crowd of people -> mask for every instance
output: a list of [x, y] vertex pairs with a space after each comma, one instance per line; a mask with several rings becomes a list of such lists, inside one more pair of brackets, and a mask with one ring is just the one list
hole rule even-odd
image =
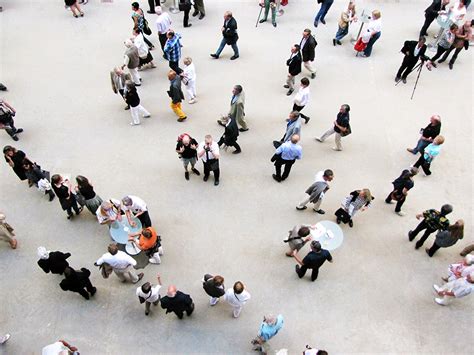
[[[34, 186], [52, 202], [56, 197], [69, 220], [81, 213], [85, 206], [99, 223], [110, 227], [124, 218], [133, 228], [140, 222], [141, 231], [129, 234], [128, 240], [147, 256], [150, 264], [160, 264], [163, 249], [161, 237], [152, 225], [147, 205], [139, 196], [127, 195], [120, 200], [111, 198], [104, 200], [97, 194], [90, 179], [78, 174], [74, 180], [63, 174], [50, 174], [24, 152], [7, 144], [3, 150], [5, 160], [20, 180]], [[430, 69], [447, 60], [451, 51], [455, 51], [448, 65], [451, 70], [462, 48], [468, 49], [472, 33], [472, 22], [465, 19], [468, 0], [434, 0], [425, 12], [425, 22], [417, 39], [405, 41], [401, 50], [404, 58], [394, 80], [405, 83], [417, 65], [426, 65]], [[296, 91], [282, 139], [272, 141], [275, 150], [271, 160], [275, 167], [274, 180], [280, 184], [287, 179], [295, 162], [304, 156], [300, 138], [303, 122], [307, 125], [311, 118], [301, 112], [310, 102], [310, 79], [316, 79], [315, 53], [318, 43], [311, 29], [305, 28], [300, 42], [291, 47], [285, 88], [289, 97]], [[233, 155], [243, 151], [237, 142], [239, 134], [250, 130], [245, 115], [245, 93], [241, 84], [235, 84], [232, 90], [229, 112], [216, 122], [225, 130], [217, 142], [209, 133], [200, 142], [187, 132], [178, 136], [175, 150], [183, 164], [185, 180], [190, 180], [190, 173], [200, 177], [198, 161], [203, 162], [203, 181], [207, 182], [212, 171], [215, 187], [220, 184], [220, 150], [234, 147]], [[156, 68], [153, 55], [152, 30], [139, 3], [133, 2], [131, 6], [131, 37], [126, 39], [123, 60], [109, 72], [113, 91], [123, 99], [131, 115], [131, 126], [141, 125], [140, 115], [147, 119], [152, 115], [141, 103], [137, 88], [144, 84], [140, 71]], [[154, 14], [158, 41], [170, 68], [168, 72], [170, 105], [179, 123], [188, 120], [182, 106], [185, 96], [182, 88], [184, 84], [189, 104], [197, 103], [196, 68], [191, 56], [182, 57], [181, 35], [174, 30], [172, 19], [157, 0], [149, 0], [148, 14]], [[395, 212], [400, 216], [406, 215], [402, 210], [420, 167], [427, 177], [432, 174], [431, 165], [439, 155], [445, 139], [441, 134], [441, 117], [433, 114], [413, 148], [406, 149], [419, 158], [392, 182], [393, 188], [385, 199], [386, 204], [396, 201]], [[423, 230], [423, 235], [415, 244], [415, 249], [420, 249], [431, 234], [436, 233], [432, 246], [425, 250], [430, 258], [440, 249], [453, 246], [464, 237], [464, 222], [461, 218], [452, 223], [447, 217], [454, 209], [449, 203], [439, 209], [429, 209], [415, 216], [420, 222], [416, 228], [408, 232], [408, 240], [412, 243]], [[300, 279], [311, 269], [311, 281], [316, 281], [324, 261], [333, 262], [332, 254], [310, 235], [316, 225], [296, 225], [288, 232], [286, 256], [296, 259], [295, 272]], [[52, 251], [41, 245], [37, 250], [39, 267], [46, 273], [58, 274], [64, 278], [58, 283], [62, 290], [78, 293], [87, 301], [98, 292], [89, 279], [91, 271], [84, 267], [76, 269], [69, 265], [70, 252]], [[160, 296], [162, 285], [161, 274], [156, 275], [156, 284], [145, 282], [135, 289], [140, 304], [145, 304], [145, 316], [151, 315], [152, 306], [158, 306], [182, 319], [192, 315], [196, 305], [190, 295], [179, 290], [171, 283], [167, 288], [166, 295]], [[437, 295], [433, 300], [439, 305], [448, 305], [452, 299], [465, 296], [474, 291], [474, 246], [470, 245], [461, 252], [464, 259], [450, 265], [442, 286], [432, 285]], [[225, 289], [223, 275], [204, 274], [202, 281], [204, 292], [210, 297], [209, 304], [214, 307], [221, 298], [230, 306], [234, 319], [239, 317], [245, 304], [252, 298], [243, 281], [235, 281], [232, 287]], [[144, 277], [144, 272], [136, 273], [137, 260], [125, 252], [119, 243], [111, 243], [106, 251], [94, 264], [105, 279], [113, 272], [121, 282], [139, 283]], [[368, 187], [353, 190], [344, 198], [340, 208], [334, 212], [336, 222], [354, 227], [354, 216], [370, 207], [375, 198]], [[303, 212], [310, 203], [314, 212], [321, 215], [327, 213], [320, 207], [335, 175], [330, 168], [318, 172], [295, 209]], [[343, 103], [329, 129], [314, 139], [321, 144], [334, 133], [336, 152], [343, 151], [342, 138], [351, 134], [350, 105]], [[371, 57], [375, 42], [382, 36], [381, 12], [374, 9], [354, 48], [365, 57]], [[264, 354], [269, 352], [269, 341], [283, 328], [283, 315], [265, 315], [256, 337], [250, 341], [254, 349]], [[225, 11], [220, 46], [209, 56], [218, 60], [227, 44], [234, 50], [230, 60], [239, 59], [237, 22], [231, 11]], [[343, 45], [341, 41], [349, 32], [349, 26], [358, 21], [356, 1], [350, 0], [341, 13], [332, 43], [336, 46]], [[5, 100], [0, 100], [0, 125], [17, 142], [22, 129], [14, 126], [15, 108]], [[194, 8], [193, 16], [203, 20], [206, 14], [203, 0], [179, 0], [179, 10], [184, 13], [183, 27], [190, 27], [190, 11]], [[427, 57], [426, 35], [431, 23], [439, 16], [445, 23], [437, 39], [437, 53], [431, 58]], [[270, 13], [272, 25], [277, 28], [276, 15], [283, 1], [265, 0], [260, 2], [263, 14], [258, 23], [266, 22]], [[13, 226], [7, 223], [5, 214], [0, 213], [0, 235], [14, 250], [18, 245]], [[318, 0], [321, 6], [314, 19], [313, 26], [326, 25], [325, 17], [333, 4], [334, 0]], [[65, 0], [65, 5], [77, 19], [85, 14], [77, 0]], [[72, 352], [78, 349], [61, 340], [51, 346]], [[325, 355], [327, 351], [308, 348], [303, 353]], [[303, 258], [298, 254], [308, 242], [311, 251]], [[296, 89], [296, 79], [304, 69], [310, 74], [301, 78]], [[0, 338], [0, 344], [5, 343], [11, 336], [7, 334]]]

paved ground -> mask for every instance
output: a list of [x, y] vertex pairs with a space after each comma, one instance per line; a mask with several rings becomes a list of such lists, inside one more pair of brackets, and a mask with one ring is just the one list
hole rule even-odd
[[[88, 212], [68, 222], [56, 201], [52, 203], [20, 182], [5, 163], [0, 171], [2, 184], [0, 207], [17, 231], [20, 249], [12, 251], [5, 245], [0, 250], [1, 295], [0, 332], [11, 332], [12, 338], [0, 354], [36, 354], [44, 345], [63, 337], [79, 347], [83, 354], [221, 353], [251, 353], [249, 340], [254, 336], [265, 313], [284, 314], [285, 327], [272, 342], [274, 349], [287, 348], [294, 355], [308, 344], [325, 348], [331, 353], [468, 353], [474, 297], [465, 298], [445, 309], [434, 304], [431, 285], [443, 275], [449, 263], [459, 260], [459, 250], [472, 241], [472, 50], [461, 53], [453, 71], [443, 64], [434, 72], [423, 71], [414, 100], [410, 100], [414, 77], [395, 88], [393, 78], [402, 58], [399, 51], [405, 39], [415, 39], [423, 20], [423, 10], [429, 1], [363, 2], [368, 9], [381, 8], [384, 30], [370, 59], [356, 58], [346, 38], [342, 47], [334, 48], [330, 40], [337, 29], [336, 20], [346, 1], [336, 1], [327, 18], [328, 24], [317, 29], [317, 78], [311, 82], [312, 100], [306, 110], [312, 119], [302, 132], [303, 160], [296, 163], [288, 181], [279, 185], [272, 180], [272, 140], [281, 137], [291, 102], [283, 88], [290, 46], [299, 41], [302, 30], [312, 24], [315, 1], [291, 1], [276, 30], [269, 23], [254, 27], [258, 11], [255, 1], [206, 1], [208, 15], [201, 21], [192, 18], [193, 27], [183, 30], [180, 15], [173, 15], [176, 29], [183, 35], [184, 55], [192, 56], [197, 67], [199, 104], [183, 106], [190, 120], [179, 125], [168, 107], [166, 65], [156, 49], [157, 69], [143, 73], [142, 103], [153, 115], [139, 127], [129, 127], [130, 118], [119, 98], [111, 93], [108, 71], [122, 60], [123, 43], [131, 27], [127, 0], [106, 4], [91, 0], [82, 19], [74, 19], [57, 0], [40, 2], [3, 0], [4, 11], [0, 16], [1, 60], [0, 77], [10, 90], [3, 96], [18, 109], [17, 124], [26, 129], [16, 146], [52, 172], [89, 176], [103, 199], [132, 193], [145, 199], [164, 244], [163, 265], [145, 267], [145, 279], [152, 282], [159, 271], [166, 286], [172, 282], [193, 297], [197, 308], [191, 319], [180, 320], [157, 309], [147, 318], [134, 295], [136, 286], [121, 284], [116, 277], [104, 281], [92, 265], [110, 242], [106, 228], [99, 226]], [[334, 218], [332, 214], [349, 191], [368, 186], [377, 198], [371, 210], [356, 217], [354, 229], [344, 227], [345, 243], [333, 253], [335, 263], [324, 266], [316, 283], [296, 278], [293, 261], [285, 257], [283, 239], [293, 224]], [[238, 156], [222, 152], [222, 184], [217, 188], [194, 177], [187, 183], [174, 150], [176, 135], [186, 131], [200, 139], [208, 132], [218, 137], [223, 131], [214, 121], [227, 111], [233, 84], [242, 84], [247, 96], [246, 110], [251, 130], [238, 138], [244, 152]], [[416, 142], [419, 130], [433, 113], [441, 114], [446, 142], [430, 177], [419, 176], [404, 209], [408, 215], [401, 219], [383, 201], [393, 179], [416, 159], [404, 150]], [[406, 232], [417, 224], [414, 215], [425, 208], [437, 207], [446, 202], [454, 204], [452, 219], [465, 218], [466, 238], [453, 248], [441, 250], [431, 259], [407, 241]], [[99, 288], [94, 300], [86, 302], [78, 295], [59, 290], [60, 277], [44, 274], [36, 265], [36, 247], [72, 252], [71, 265], [93, 269], [92, 282]], [[253, 296], [238, 320], [232, 319], [230, 309], [223, 303], [210, 310], [199, 279], [207, 272], [224, 274], [228, 288], [240, 278]], [[294, 208], [318, 170], [332, 168], [336, 175], [322, 207], [329, 212], [324, 217]], [[350, 103], [353, 134], [343, 140], [344, 152], [331, 151], [332, 143], [317, 144], [313, 138], [329, 128], [341, 103]], [[229, 47], [217, 62], [208, 57], [219, 44], [223, 11], [231, 9], [239, 22], [241, 58], [231, 63]], [[1, 145], [13, 143], [2, 133]]]

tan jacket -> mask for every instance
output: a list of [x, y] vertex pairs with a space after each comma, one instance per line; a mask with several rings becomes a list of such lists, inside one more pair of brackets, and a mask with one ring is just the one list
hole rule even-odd
[[340, 19], [338, 23], [339, 27], [344, 28], [346, 28], [352, 20], [356, 13], [355, 8], [354, 8], [352, 13], [350, 17], [347, 9], [341, 13], [341, 15]]
[[233, 104], [231, 103], [230, 111], [228, 115], [238, 122], [242, 120], [245, 115], [244, 109], [245, 101], [245, 95], [243, 91], [239, 94], [239, 96], [238, 97]]
[[115, 94], [119, 94], [119, 90], [124, 90], [125, 86], [125, 81], [127, 80], [131, 80], [131, 75], [127, 73], [128, 74], [124, 73], [121, 75], [117, 75], [113, 69], [110, 73], [110, 74], [112, 89]]

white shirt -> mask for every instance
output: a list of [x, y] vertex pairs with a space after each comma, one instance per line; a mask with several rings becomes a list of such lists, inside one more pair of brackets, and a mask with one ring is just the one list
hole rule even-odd
[[171, 26], [172, 21], [168, 13], [165, 12], [163, 13], [157, 17], [156, 22], [156, 26], [158, 33], [163, 34], [167, 33], [169, 30]]
[[147, 211], [147, 206], [145, 202], [140, 198], [135, 196], [129, 195], [128, 196], [132, 201], [132, 205], [130, 206], [126, 206], [122, 204], [122, 209], [124, 212], [128, 210], [132, 212], [134, 213], [132, 214], [138, 214], [138, 213]]
[[[202, 155], [200, 159], [204, 162], [207, 162], [208, 156], [210, 160], [211, 159], [216, 159], [213, 153], [219, 154], [219, 147], [217, 143], [213, 141], [210, 148], [210, 150], [206, 155], [206, 152]], [[198, 147], [198, 155], [202, 152], [204, 151], [205, 142], [204, 141], [200, 143]]]
[[238, 307], [240, 307], [244, 305], [251, 297], [249, 293], [245, 290], [243, 290], [243, 292], [239, 294], [235, 294], [233, 288], [229, 288], [226, 292], [224, 296], [224, 300], [228, 302], [231, 306]]
[[158, 301], [160, 297], [159, 292], [160, 288], [161, 290], [161, 285], [155, 285], [157, 286], [152, 286], [150, 292], [146, 294], [142, 292], [141, 286], [137, 288], [136, 292], [136, 296], [144, 298], [146, 302], [148, 302], [152, 303]]
[[460, 10], [459, 7], [459, 2], [457, 1], [451, 9], [450, 12], [450, 18], [453, 22], [457, 22], [462, 20], [466, 14], [467, 11], [465, 6], [463, 6]]
[[69, 348], [65, 347], [63, 343], [58, 341], [58, 342], [45, 346], [42, 350], [42, 355], [51, 355], [68, 354]]
[[192, 63], [189, 65], [184, 67], [183, 73], [184, 71], [184, 75], [188, 80], [189, 81], [195, 81], [196, 79], [196, 75], [194, 63]]
[[118, 251], [116, 255], [111, 255], [113, 254], [107, 253], [103, 254], [96, 262], [97, 265], [102, 265], [104, 262], [108, 264], [115, 269], [124, 269], [130, 266], [134, 266], [137, 264], [136, 260], [124, 252], [122, 251]]
[[323, 177], [324, 173], [324, 171], [320, 171], [316, 173], [315, 178], [315, 182], [326, 182]]
[[474, 289], [474, 284], [473, 284], [469, 282], [464, 278], [458, 278], [460, 279], [446, 283], [441, 289], [448, 290], [454, 293], [454, 297], [456, 298], [460, 298], [469, 295]]
[[146, 58], [148, 54], [148, 47], [144, 40], [143, 34], [141, 33], [137, 35], [133, 40], [134, 45], [137, 47], [139, 55], [142, 59]]
[[375, 31], [376, 32], [380, 32], [382, 28], [382, 24], [381, 19], [381, 18], [374, 20], [373, 20], [369, 22], [367, 29], [367, 31], [371, 32]]
[[[97, 220], [98, 218], [99, 223], [103, 223], [110, 220], [115, 220], [117, 217], [117, 212], [113, 209], [106, 211], [106, 215], [104, 216], [101, 212], [101, 208], [99, 207], [96, 212]], [[120, 207], [120, 201], [119, 201], [115, 199], [111, 199], [108, 201], [113, 204], [115, 208], [119, 209]]]
[[308, 104], [310, 97], [310, 93], [309, 86], [303, 88], [301, 85], [297, 93], [294, 98], [294, 103], [299, 106], [305, 106]]

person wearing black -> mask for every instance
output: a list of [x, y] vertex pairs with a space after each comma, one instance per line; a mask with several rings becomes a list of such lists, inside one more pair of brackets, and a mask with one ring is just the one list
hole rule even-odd
[[218, 302], [220, 297], [224, 296], [225, 294], [224, 278], [218, 274], [214, 276], [209, 274], [205, 274], [203, 280], [202, 279], [203, 284], [203, 288], [207, 294], [211, 297], [210, 300], [210, 305], [213, 306]]
[[51, 201], [56, 197], [52, 189], [51, 185], [49, 181], [49, 172], [42, 170], [40, 166], [35, 163], [33, 163], [27, 159], [23, 159], [23, 167], [25, 171], [28, 181], [29, 186], [36, 186], [40, 191], [45, 193], [45, 195], [49, 195], [49, 201]]
[[187, 116], [182, 110], [181, 102], [185, 99], [184, 94], [181, 87], [181, 82], [182, 84], [181, 77], [173, 70], [168, 71], [168, 78], [170, 82], [170, 88], [167, 95], [171, 98], [171, 102], [170, 106], [174, 112], [178, 117], [177, 121], [182, 122], [187, 119]]
[[3, 150], [5, 160], [10, 166], [18, 177], [22, 181], [27, 179], [26, 173], [23, 166], [23, 163], [26, 158], [26, 154], [22, 151], [17, 149], [12, 146], [6, 145]]
[[203, 181], [207, 182], [211, 171], [213, 172], [214, 176], [214, 185], [217, 186], [219, 185], [220, 173], [219, 161], [220, 155], [220, 151], [219, 146], [213, 139], [211, 135], [206, 135], [204, 141], [199, 144], [198, 149], [198, 157], [203, 161], [204, 169], [204, 174]]
[[218, 59], [222, 51], [226, 45], [230, 45], [234, 51], [234, 55], [229, 59], [234, 60], [239, 58], [239, 51], [237, 46], [237, 42], [239, 38], [237, 31], [237, 23], [235, 19], [230, 11], [226, 11], [224, 15], [224, 24], [221, 30], [222, 32], [223, 38], [217, 50], [214, 54], [210, 54], [211, 57]]
[[409, 190], [414, 187], [414, 183], [413, 178], [418, 172], [418, 168], [412, 167], [408, 171], [408, 169], [403, 170], [400, 176], [392, 182], [394, 188], [390, 193], [385, 200], [386, 203], [390, 204], [393, 200], [397, 201], [395, 211], [399, 216], [403, 216], [406, 214], [400, 210], [405, 201]]
[[427, 46], [425, 45], [426, 39], [424, 36], [420, 37], [418, 42], [416, 41], [405, 41], [401, 52], [405, 55], [401, 65], [396, 75], [395, 82], [399, 82], [401, 80], [406, 84], [406, 79], [413, 69], [417, 63], [420, 58], [422, 62], [421, 65], [423, 65], [425, 61], [429, 59], [425, 54]]
[[183, 134], [178, 137], [178, 143], [177, 141], [176, 151], [183, 163], [185, 171], [185, 179], [189, 180], [188, 166], [190, 163], [192, 172], [198, 176], [200, 175], [200, 172], [194, 167], [197, 162], [197, 150], [198, 144], [196, 140], [192, 138], [187, 134]]
[[432, 22], [438, 17], [438, 13], [445, 10], [447, 5], [449, 4], [449, 0], [433, 0], [431, 5], [425, 9], [425, 21], [422, 27], [420, 32], [420, 36], [428, 36], [428, 35], [427, 31]]
[[128, 80], [125, 82], [126, 90], [124, 98], [126, 102], [130, 109], [132, 120], [130, 123], [131, 126], [140, 125], [140, 112], [144, 118], [149, 118], [150, 114], [141, 104], [140, 98], [137, 91], [135, 82]]
[[147, 13], [152, 14], [156, 13], [155, 12], [155, 6], [160, 6], [160, 0], [148, 0], [149, 7], [149, 11], [148, 9]]
[[200, 14], [199, 19], [200, 20], [204, 18], [205, 16], [205, 11], [204, 0], [194, 0], [194, 11], [192, 15], [194, 17]]
[[61, 280], [60, 286], [63, 291], [77, 292], [87, 300], [89, 300], [89, 295], [93, 297], [97, 290], [91, 283], [89, 279], [91, 272], [85, 268], [81, 268], [81, 271], [77, 271], [69, 267], [65, 267], [64, 273], [65, 279]]
[[435, 240], [431, 248], [426, 248], [425, 250], [427, 254], [431, 257], [435, 254], [438, 249], [442, 248], [446, 248], [454, 245], [459, 240], [463, 239], [464, 233], [464, 222], [461, 218], [461, 220], [457, 220], [454, 224], [449, 226], [446, 230], [442, 230], [437, 233]]
[[317, 45], [317, 41], [311, 33], [311, 30], [307, 28], [304, 30], [302, 39], [300, 43], [300, 46], [302, 54], [302, 59], [304, 66], [311, 74], [311, 78], [314, 79], [316, 75], [316, 70], [311, 66], [315, 58], [315, 49]]
[[225, 130], [223, 134], [218, 142], [219, 147], [221, 147], [224, 143], [226, 147], [232, 146], [236, 149], [235, 150], [232, 154], [237, 154], [241, 153], [241, 148], [237, 142], [238, 137], [239, 135], [239, 131], [236, 120], [231, 116], [229, 116], [229, 118], [225, 126]]
[[287, 96], [289, 96], [294, 92], [295, 78], [296, 76], [301, 73], [301, 68], [302, 60], [300, 50], [300, 46], [295, 43], [291, 49], [291, 53], [290, 58], [285, 62], [288, 67], [288, 74], [285, 86], [283, 87], [288, 89]]
[[59, 275], [63, 274], [64, 270], [69, 266], [67, 259], [72, 255], [69, 253], [65, 253], [58, 251], [51, 252], [47, 251], [44, 247], [38, 247], [37, 253], [40, 258], [37, 263], [40, 267], [45, 273], [59, 274]]
[[68, 216], [66, 218], [70, 220], [73, 216], [73, 208], [77, 216], [80, 214], [83, 208], [78, 206], [75, 196], [72, 192], [72, 186], [69, 180], [64, 178], [58, 174], [56, 174], [51, 177], [52, 186], [55, 193], [59, 200], [62, 209], [66, 211]]
[[412, 149], [413, 148], [407, 148], [407, 151], [415, 155], [420, 152], [423, 153], [424, 149], [431, 143], [433, 142], [434, 138], [440, 134], [441, 126], [441, 119], [439, 115], [433, 115], [430, 119], [430, 123], [423, 129], [421, 129], [421, 136], [417, 143], [416, 147]]
[[334, 126], [327, 131], [320, 137], [315, 138], [318, 142], [322, 143], [328, 137], [333, 134], [335, 134], [335, 141], [336, 147], [333, 147], [333, 150], [338, 151], [342, 151], [341, 137], [346, 136], [351, 133], [350, 124], [350, 119], [349, 115], [350, 107], [348, 104], [343, 104], [340, 108], [339, 112], [335, 121], [334, 122]]
[[16, 115], [16, 110], [6, 101], [0, 99], [0, 129], [4, 129], [11, 137], [15, 141], [19, 140], [17, 134], [22, 133], [24, 130], [21, 128], [16, 128], [14, 124], [14, 119], [12, 118]]
[[323, 265], [326, 260], [332, 263], [333, 261], [331, 254], [326, 250], [321, 248], [321, 244], [317, 241], [311, 241], [311, 250], [302, 261], [297, 254], [297, 250], [293, 250], [293, 256], [300, 265], [295, 265], [295, 270], [299, 278], [303, 277], [308, 269], [312, 269], [311, 280], [314, 282], [318, 277], [319, 272], [319, 268]]
[[191, 27], [192, 25], [193, 24], [189, 24], [189, 14], [191, 10], [192, 6], [191, 0], [179, 0], [179, 10], [184, 12], [183, 23], [183, 27]]
[[89, 211], [95, 216], [98, 208], [100, 207], [103, 201], [101, 197], [97, 195], [91, 182], [85, 176], [77, 175], [76, 180], [77, 184], [76, 189], [78, 196], [80, 195], [82, 200], [81, 204], [86, 206]]
[[415, 230], [408, 232], [408, 238], [411, 243], [415, 239], [419, 232], [425, 229], [425, 231], [421, 238], [417, 242], [414, 249], [419, 249], [430, 235], [434, 232], [438, 230], [444, 230], [448, 229], [450, 221], [445, 216], [452, 212], [453, 208], [450, 204], [446, 204], [441, 207], [441, 212], [434, 209], [426, 210], [416, 215], [417, 220], [422, 219], [418, 225]]
[[183, 318], [184, 311], [189, 317], [193, 312], [195, 307], [192, 299], [189, 295], [177, 290], [175, 285], [170, 285], [167, 291], [167, 295], [161, 298], [161, 307], [166, 310], [166, 314], [174, 312], [179, 319]]

